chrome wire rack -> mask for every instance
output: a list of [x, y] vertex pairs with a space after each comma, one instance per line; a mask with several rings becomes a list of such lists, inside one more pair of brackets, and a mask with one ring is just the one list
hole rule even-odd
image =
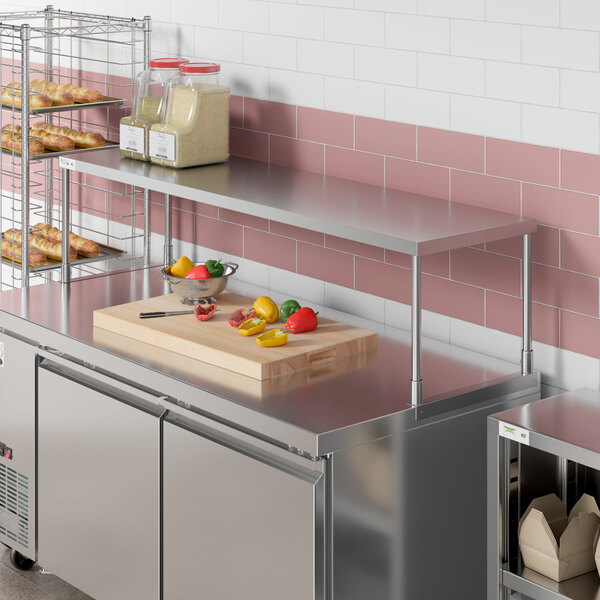
[[[30, 127], [39, 121], [82, 131], [100, 133], [107, 143], [93, 150], [101, 151], [118, 143], [120, 117], [130, 113], [134, 78], [138, 72], [147, 67], [150, 57], [151, 18], [135, 19], [57, 10], [48, 5], [44, 10], [0, 13], [0, 91], [21, 90], [8, 99], [3, 93], [0, 128], [20, 126], [21, 137], [19, 147], [3, 136], [0, 176], [0, 227], [2, 232], [12, 229], [20, 230], [24, 237], [20, 246], [4, 241], [0, 273], [0, 289], [15, 288], [58, 278], [61, 262], [47, 262], [41, 266], [40, 250], [30, 246], [30, 239], [37, 223], [47, 223], [66, 232], [71, 231], [96, 241], [108, 251], [92, 261], [79, 258], [70, 262], [69, 271], [78, 276], [100, 273], [110, 269], [125, 268], [149, 258], [147, 239], [149, 235], [148, 194], [129, 186], [115, 187], [107, 181], [94, 178], [71, 178], [70, 203], [63, 202], [61, 174], [57, 159], [60, 155], [91, 150], [79, 148], [65, 152], [34, 153], [31, 143], [37, 139], [30, 132]], [[37, 108], [30, 85], [36, 79], [94, 89], [102, 93], [102, 101]], [[68, 236], [63, 235], [63, 255], [68, 253]], [[20, 251], [21, 256], [16, 258], [14, 250]]]

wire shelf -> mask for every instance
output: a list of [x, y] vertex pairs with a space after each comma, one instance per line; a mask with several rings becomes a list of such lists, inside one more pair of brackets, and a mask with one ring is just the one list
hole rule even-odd
[[[1, 259], [0, 289], [27, 286], [33, 277], [54, 280], [61, 263], [50, 263], [41, 267], [30, 267], [28, 239], [33, 218], [63, 230], [63, 235], [70, 231], [98, 242], [106, 249], [100, 257], [78, 259], [72, 262], [72, 272], [78, 274], [98, 273], [122, 267], [122, 252], [134, 263], [140, 256], [140, 245], [147, 252], [148, 226], [139, 234], [144, 214], [141, 191], [130, 186], [115, 190], [108, 181], [76, 179], [70, 183], [71, 194], [62, 196], [62, 172], [54, 158], [115, 147], [118, 139], [120, 118], [129, 113], [135, 76], [149, 64], [151, 18], [134, 19], [47, 8], [43, 10], [24, 10], [0, 14], [0, 90], [16, 83], [21, 91], [22, 108], [3, 104], [0, 108], [0, 125], [21, 125], [21, 148], [29, 148], [31, 119], [37, 118], [54, 125], [99, 133], [108, 141], [103, 147], [28, 155], [3, 148], [0, 157], [0, 231], [12, 228], [26, 232], [22, 248], [24, 267], [10, 259]], [[30, 82], [35, 79], [96, 89], [104, 96], [102, 101], [41, 108], [30, 108]], [[67, 281], [69, 270], [62, 269], [61, 276]]]

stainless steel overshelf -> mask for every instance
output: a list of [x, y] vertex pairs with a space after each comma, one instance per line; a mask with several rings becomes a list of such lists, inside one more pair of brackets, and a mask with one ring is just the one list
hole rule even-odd
[[595, 571], [558, 583], [530, 569], [518, 565], [516, 560], [505, 566], [501, 573], [502, 581], [505, 587], [535, 600], [600, 600], [600, 578], [597, 571]]
[[482, 208], [437, 199], [381, 187], [240, 158], [232, 158], [228, 163], [180, 170], [166, 168], [122, 157], [119, 149], [97, 154], [85, 154], [61, 159], [61, 167], [133, 185], [138, 187], [185, 198], [269, 219], [416, 256], [426, 255], [477, 244], [532, 233], [537, 229], [535, 220]]
[[[518, 398], [539, 388], [538, 374], [521, 376], [516, 365], [432, 340], [423, 339], [423, 404], [417, 408], [411, 407], [410, 333], [328, 309], [322, 309], [323, 315], [378, 331], [378, 351], [333, 362], [264, 382], [258, 381], [100, 329], [93, 327], [93, 310], [168, 293], [159, 279], [160, 267], [75, 280], [68, 285], [53, 283], [0, 293], [0, 326], [101, 368], [186, 403], [192, 408], [226, 422], [241, 424], [269, 439], [281, 440], [316, 456], [390, 435], [460, 411], [477, 402], [493, 406], [500, 398]], [[256, 296], [258, 288], [232, 280], [230, 290]]]

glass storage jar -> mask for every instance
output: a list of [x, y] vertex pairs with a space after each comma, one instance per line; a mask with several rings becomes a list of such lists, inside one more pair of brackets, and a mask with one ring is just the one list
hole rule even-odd
[[148, 136], [151, 125], [160, 121], [162, 104], [166, 83], [173, 76], [179, 73], [179, 66], [188, 62], [188, 59], [174, 58], [160, 58], [149, 61], [149, 68], [141, 72], [137, 77], [134, 84], [133, 105], [132, 115], [120, 119], [120, 144], [121, 152], [125, 157], [149, 161], [149, 151]]
[[219, 64], [213, 63], [190, 63], [179, 66], [180, 73], [169, 80], [166, 88], [161, 122], [151, 126], [149, 135], [150, 159], [153, 163], [176, 168], [180, 168], [222, 162], [229, 158], [229, 88], [218, 83]]

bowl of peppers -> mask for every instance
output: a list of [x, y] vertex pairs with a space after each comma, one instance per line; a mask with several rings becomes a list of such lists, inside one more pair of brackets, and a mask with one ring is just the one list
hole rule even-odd
[[184, 255], [172, 265], [161, 270], [162, 276], [169, 284], [172, 292], [182, 297], [182, 304], [196, 304], [207, 298], [214, 298], [225, 290], [228, 282], [228, 278], [236, 272], [240, 265], [235, 263], [212, 259], [201, 263], [195, 264]]

